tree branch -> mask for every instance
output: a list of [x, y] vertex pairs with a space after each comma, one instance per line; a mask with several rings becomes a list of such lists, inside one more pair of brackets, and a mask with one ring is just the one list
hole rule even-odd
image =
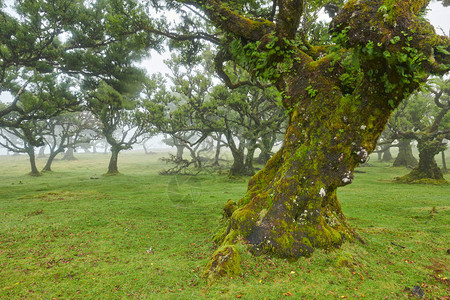
[[256, 19], [254, 20], [243, 16], [236, 13], [227, 6], [224, 2], [217, 0], [184, 0], [183, 3], [192, 5], [204, 11], [211, 20], [215, 24], [226, 32], [232, 33], [249, 41], [257, 41], [261, 39], [261, 37], [269, 33], [275, 29], [275, 24], [270, 21], [262, 19]]

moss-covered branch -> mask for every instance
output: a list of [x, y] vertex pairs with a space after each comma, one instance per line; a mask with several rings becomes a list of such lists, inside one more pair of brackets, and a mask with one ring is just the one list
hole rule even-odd
[[270, 21], [262, 19], [252, 19], [239, 14], [233, 11], [225, 2], [218, 0], [189, 0], [185, 1], [179, 1], [181, 2], [195, 6], [203, 10], [216, 26], [220, 27], [224, 31], [243, 38], [249, 41], [258, 41], [262, 37], [275, 29], [275, 24]]

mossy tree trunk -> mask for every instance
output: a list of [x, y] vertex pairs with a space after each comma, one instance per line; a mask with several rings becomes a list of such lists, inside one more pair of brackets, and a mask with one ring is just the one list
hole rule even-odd
[[233, 163], [230, 169], [229, 174], [230, 177], [243, 176], [250, 176], [254, 175], [253, 167], [251, 162], [250, 170], [247, 164], [249, 163], [246, 159], [245, 151], [246, 147], [245, 146], [245, 142], [243, 138], [239, 138], [238, 144], [236, 143], [232, 134], [231, 130], [227, 130], [224, 134], [226, 138], [227, 144], [232, 154], [233, 159]]
[[[444, 38], [436, 39], [435, 33], [416, 16], [429, 1], [397, 1], [389, 9], [390, 22], [380, 10], [385, 1], [350, 0], [332, 21], [332, 30], [339, 39], [341, 48], [326, 56], [321, 49], [307, 44], [301, 49], [288, 42], [295, 39], [304, 1], [278, 0], [278, 13], [276, 25], [269, 21], [255, 21], [240, 16], [227, 8], [224, 3], [206, 0], [202, 7], [219, 26], [240, 36], [241, 40], [256, 41], [254, 51], [247, 50], [236, 54], [233, 59], [240, 60], [244, 54], [249, 57], [247, 67], [257, 74], [261, 71], [260, 61], [261, 53], [266, 51], [264, 75], [269, 77], [283, 94], [283, 104], [289, 116], [289, 122], [281, 148], [249, 182], [246, 195], [236, 203], [228, 202], [226, 208], [227, 221], [225, 227], [214, 237], [219, 246], [207, 267], [206, 274], [209, 278], [239, 272], [236, 243], [243, 240], [255, 255], [266, 254], [295, 260], [302, 256], [310, 256], [316, 248], [327, 249], [340, 246], [344, 241], [353, 239], [356, 235], [347, 222], [337, 198], [337, 189], [352, 182], [354, 168], [364, 162], [372, 151], [392, 112], [404, 98], [410, 95], [426, 77], [425, 72], [435, 73], [443, 72], [438, 65], [419, 58], [404, 49], [408, 46], [430, 58], [434, 46], [441, 42], [450, 49], [450, 41]], [[358, 65], [345, 65], [349, 57], [358, 60]], [[399, 71], [398, 65], [402, 65], [405, 58], [409, 66]], [[395, 43], [389, 41], [395, 36], [399, 36]], [[344, 81], [344, 77], [351, 77], [351, 81]], [[279, 51], [270, 51], [278, 46]]]
[[28, 153], [31, 170], [29, 174], [29, 175], [34, 176], [39, 176], [41, 175], [36, 165], [36, 158], [35, 154], [34, 147], [30, 145], [26, 146], [25, 147], [27, 155]]
[[399, 139], [398, 148], [399, 148], [399, 152], [393, 164], [393, 166], [398, 167], [402, 166], [405, 167], [410, 167], [412, 168], [418, 165], [417, 159], [413, 156], [411, 144], [411, 139], [401, 138], [403, 139]]
[[245, 175], [246, 171], [245, 167], [244, 162], [245, 157], [243, 149], [237, 148], [232, 148], [231, 152], [232, 154], [233, 159], [233, 163], [230, 169], [229, 174], [230, 177], [238, 176], [242, 176]]
[[428, 180], [432, 180], [435, 182], [445, 182], [442, 171], [438, 166], [435, 160], [435, 156], [445, 149], [445, 145], [439, 140], [432, 139], [425, 137], [418, 141], [419, 157], [419, 162], [416, 168], [415, 168], [408, 174], [398, 179], [398, 181], [408, 183], [424, 181]]
[[119, 152], [124, 149], [121, 148], [121, 147], [113, 145], [111, 148], [111, 155], [108, 167], [107, 175], [115, 175], [119, 173], [118, 168], [118, 160]]
[[244, 164], [245, 170], [245, 174], [249, 176], [253, 176], [255, 174], [255, 170], [253, 165], [254, 159], [254, 155], [257, 148], [256, 140], [252, 139], [248, 141], [247, 142], [246, 148], [246, 152]]

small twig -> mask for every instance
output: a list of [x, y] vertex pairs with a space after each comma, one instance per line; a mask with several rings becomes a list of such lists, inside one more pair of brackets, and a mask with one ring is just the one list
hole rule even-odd
[[404, 246], [397, 244], [393, 242], [391, 242], [392, 245], [400, 247], [404, 249], [405, 248], [407, 247], [405, 246]]

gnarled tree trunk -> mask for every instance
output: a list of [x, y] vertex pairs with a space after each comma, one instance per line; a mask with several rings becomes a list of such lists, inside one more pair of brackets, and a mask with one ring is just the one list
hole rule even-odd
[[107, 175], [115, 175], [119, 173], [118, 168], [118, 156], [121, 149], [118, 147], [112, 146], [111, 149], [111, 155], [108, 167]]
[[[229, 217], [226, 225], [216, 236], [215, 241], [220, 245], [207, 266], [206, 274], [209, 278], [240, 271], [235, 266], [239, 260], [235, 244], [243, 240], [255, 255], [266, 254], [294, 260], [312, 254], [315, 248], [326, 249], [340, 246], [344, 241], [353, 239], [356, 235], [347, 222], [337, 198], [337, 188], [352, 182], [354, 169], [365, 161], [374, 148], [392, 112], [404, 98], [419, 86], [419, 81], [424, 79], [424, 70], [438, 72], [428, 61], [422, 60], [417, 64], [417, 58], [409, 52], [396, 56], [408, 46], [424, 53], [424, 57], [431, 56], [434, 32], [427, 27], [421, 27], [422, 21], [416, 16], [428, 1], [397, 1], [390, 8], [391, 22], [380, 10], [385, 1], [359, 0], [350, 0], [332, 21], [332, 29], [340, 39], [341, 48], [333, 54], [318, 53], [320, 48], [301, 49], [286, 41], [295, 38], [303, 1], [280, 1], [277, 23], [272, 29], [270, 21], [257, 23], [233, 14], [227, 14], [221, 5], [216, 10], [230, 19], [220, 25], [236, 32], [247, 38], [260, 41], [255, 50], [248, 55], [258, 63], [261, 51], [269, 50], [265, 61], [272, 64], [266, 67], [273, 71], [275, 85], [283, 94], [283, 104], [289, 116], [289, 122], [281, 149], [268, 161], [267, 165], [250, 180], [246, 195], [236, 203], [228, 202], [225, 208], [225, 215]], [[352, 50], [347, 54], [358, 60], [358, 64], [345, 66], [346, 48]], [[405, 60], [410, 64], [408, 68], [397, 68]], [[343, 82], [344, 74], [353, 78], [352, 82]], [[212, 11], [216, 2], [206, 1]], [[274, 38], [265, 33], [271, 30], [275, 31]], [[398, 36], [398, 41], [389, 42], [394, 36]], [[280, 51], [270, 54], [278, 46]], [[267, 30], [258, 36], [261, 29]]]
[[37, 168], [36, 163], [36, 158], [33, 146], [27, 146], [26, 149], [26, 151], [29, 157], [30, 167], [31, 167], [31, 171], [29, 174], [29, 175], [34, 176], [39, 176], [41, 175]]
[[399, 148], [399, 152], [393, 164], [393, 166], [397, 167], [401, 166], [414, 168], [418, 164], [417, 159], [413, 156], [411, 144], [411, 140], [409, 139], [400, 139], [399, 142], [398, 146]]
[[435, 139], [425, 136], [418, 140], [419, 158], [419, 162], [417, 167], [413, 169], [410, 173], [404, 176], [397, 179], [397, 181], [402, 182], [408, 183], [419, 182], [426, 182], [429, 180], [433, 180], [433, 182], [440, 182], [444, 183], [445, 181], [443, 174], [441, 170], [438, 166], [435, 160], [435, 156], [440, 152], [446, 149], [446, 145], [442, 143], [441, 139]]

